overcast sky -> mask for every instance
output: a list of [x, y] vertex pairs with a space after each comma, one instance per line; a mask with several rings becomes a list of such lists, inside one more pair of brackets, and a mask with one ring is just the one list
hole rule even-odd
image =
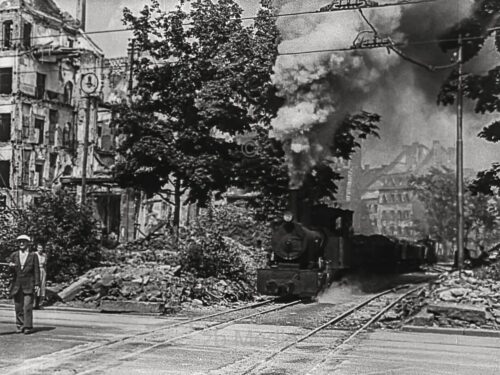
[[[143, 8], [144, 4], [150, 4], [149, 0], [87, 0], [87, 32], [107, 30], [114, 30], [124, 28], [122, 21], [122, 11], [125, 6], [136, 12]], [[130, 34], [127, 32], [115, 32], [117, 33], [99, 34], [91, 35], [92, 39], [104, 50], [106, 57], [117, 57], [126, 55], [127, 41]], [[55, 0], [62, 10], [66, 11], [75, 16], [77, 0]], [[239, 2], [245, 10], [246, 15], [254, 14], [259, 4], [259, 0], [240, 0]], [[179, 0], [159, 0], [165, 9], [172, 9]]]

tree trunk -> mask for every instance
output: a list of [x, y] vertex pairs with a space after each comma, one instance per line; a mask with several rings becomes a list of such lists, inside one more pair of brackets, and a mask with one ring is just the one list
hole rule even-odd
[[181, 180], [177, 177], [175, 181], [174, 194], [174, 208], [173, 223], [175, 234], [175, 238], [178, 239], [179, 233], [180, 216], [181, 206]]

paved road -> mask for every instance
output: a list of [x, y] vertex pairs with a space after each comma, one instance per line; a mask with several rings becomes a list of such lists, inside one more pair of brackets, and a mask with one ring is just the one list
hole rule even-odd
[[[182, 316], [166, 318], [125, 315], [105, 315], [90, 313], [46, 310], [35, 312], [35, 323], [38, 330], [32, 335], [27, 336], [14, 334], [13, 309], [0, 307], [0, 373], [5, 374], [145, 374], [170, 374], [189, 375], [196, 374], [227, 375], [242, 374], [284, 345], [293, 341], [307, 330], [301, 325], [289, 325], [257, 323], [240, 323], [218, 330], [198, 332], [187, 327], [179, 327], [107, 346], [101, 345], [147, 330], [157, 329], [186, 319]], [[434, 334], [380, 331], [366, 334], [338, 352], [332, 353], [331, 348], [348, 333], [338, 330], [326, 330], [274, 358], [272, 363], [257, 368], [251, 373], [269, 375], [296, 374], [373, 375], [377, 374], [420, 375], [437, 375], [500, 374], [500, 339]], [[207, 322], [197, 322], [195, 329], [206, 327]], [[166, 340], [185, 334], [184, 338], [170, 342]], [[82, 349], [91, 350], [78, 354]]]

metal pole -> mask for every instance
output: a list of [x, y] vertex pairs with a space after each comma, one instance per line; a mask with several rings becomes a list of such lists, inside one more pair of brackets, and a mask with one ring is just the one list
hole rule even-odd
[[89, 137], [90, 115], [90, 107], [91, 101], [90, 96], [87, 96], [86, 101], [85, 129], [84, 134], [83, 152], [82, 163], [82, 178], [81, 185], [82, 191], [81, 202], [82, 206], [85, 205], [86, 199], [86, 190], [87, 168], [88, 153]]
[[135, 54], [135, 38], [131, 40], [130, 49], [129, 70], [129, 74], [128, 91], [129, 97], [131, 97], [133, 88], [133, 73]]
[[458, 76], [457, 99], [457, 130], [456, 153], [457, 171], [456, 175], [457, 179], [457, 238], [458, 264], [458, 269], [463, 269], [464, 263], [464, 205], [463, 192], [464, 188], [463, 183], [463, 140], [462, 136], [463, 130], [463, 45], [462, 34], [459, 37], [458, 64]]

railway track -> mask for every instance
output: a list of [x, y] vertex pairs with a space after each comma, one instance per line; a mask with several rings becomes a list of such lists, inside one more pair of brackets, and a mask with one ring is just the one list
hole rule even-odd
[[[273, 352], [242, 372], [241, 375], [260, 374], [265, 366], [271, 364], [276, 357], [328, 327], [333, 326], [342, 322], [356, 312], [367, 306], [371, 303], [378, 300], [383, 296], [401, 289], [410, 287], [408, 285], [384, 291], [362, 302], [331, 319], [325, 323], [311, 330], [294, 341], [283, 346]], [[315, 364], [307, 373], [307, 375], [314, 375], [316, 370], [320, 367], [331, 357], [343, 348], [346, 344], [352, 340], [371, 325], [403, 299], [409, 295], [418, 291], [424, 287], [420, 286], [411, 289], [372, 315], [370, 319], [349, 335], [342, 339], [340, 343], [331, 348], [321, 361]]]
[[[4, 372], [7, 375], [25, 374], [32, 370], [40, 371], [54, 366], [55, 362], [62, 363], [69, 361], [83, 355], [100, 352], [140, 338], [146, 338], [152, 335], [168, 331], [178, 327], [184, 326], [188, 327], [194, 323], [218, 317], [225, 315], [229, 315], [244, 310], [249, 310], [277, 303], [277, 298], [265, 301], [204, 316], [199, 317], [176, 323], [170, 324], [151, 330], [144, 331], [122, 337], [118, 339], [97, 343], [59, 352], [29, 360], [25, 364], [10, 371]], [[193, 327], [192, 331], [171, 337], [149, 345], [143, 348], [135, 350], [123, 356], [116, 358], [117, 361], [123, 361], [168, 344], [209, 330], [221, 329], [237, 322], [283, 309], [301, 303], [300, 299], [287, 303], [279, 304], [261, 311], [214, 323], [202, 328]], [[71, 373], [82, 375], [104, 370], [112, 365], [108, 364], [97, 366], [80, 371], [74, 371]]]

